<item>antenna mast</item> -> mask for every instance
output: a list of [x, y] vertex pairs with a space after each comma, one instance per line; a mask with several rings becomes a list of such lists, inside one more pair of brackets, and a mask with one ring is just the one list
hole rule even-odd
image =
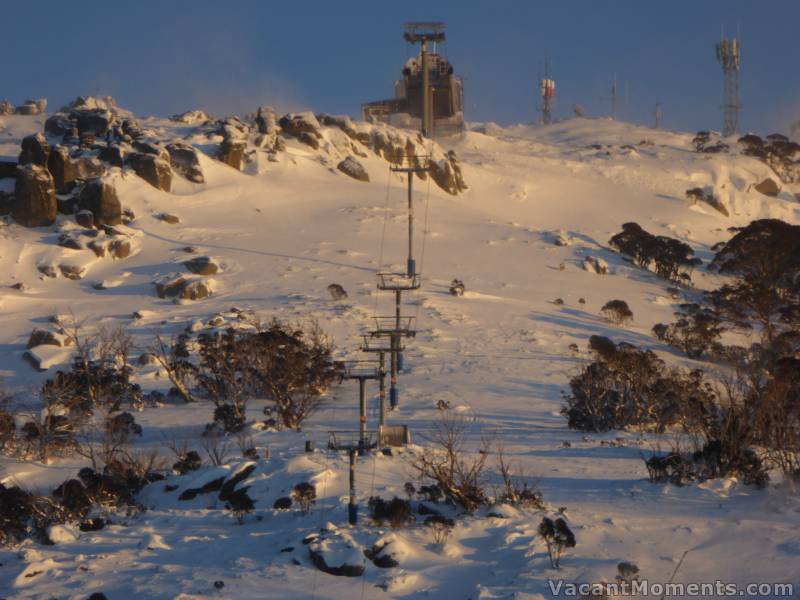
[[611, 90], [611, 98], [610, 96], [611, 104], [611, 118], [616, 121], [617, 107], [617, 76], [614, 72]]
[[551, 79], [549, 67], [549, 60], [545, 58], [544, 71], [544, 76], [540, 83], [540, 88], [541, 102], [540, 111], [542, 114], [541, 123], [546, 125], [552, 123], [552, 110], [555, 100], [555, 81]]
[[723, 125], [723, 136], [729, 136], [735, 134], [738, 129], [738, 115], [740, 107], [738, 90], [739, 86], [740, 54], [740, 41], [736, 38], [726, 39], [723, 32], [720, 42], [716, 44], [716, 57], [722, 67], [724, 80]]

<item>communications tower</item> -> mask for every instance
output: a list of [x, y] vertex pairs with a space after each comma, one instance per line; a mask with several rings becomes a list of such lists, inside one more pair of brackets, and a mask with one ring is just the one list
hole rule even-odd
[[739, 85], [740, 57], [740, 41], [736, 38], [726, 39], [723, 34], [720, 42], [716, 44], [716, 57], [722, 67], [724, 78], [723, 127], [723, 136], [729, 136], [735, 134], [738, 129], [738, 115], [740, 107], [738, 89]]
[[541, 120], [542, 124], [550, 124], [552, 121], [552, 111], [555, 101], [555, 81], [551, 78], [549, 68], [549, 61], [545, 61], [544, 72], [544, 76], [541, 80], [540, 85], [540, 90], [541, 104], [539, 109], [542, 114]]

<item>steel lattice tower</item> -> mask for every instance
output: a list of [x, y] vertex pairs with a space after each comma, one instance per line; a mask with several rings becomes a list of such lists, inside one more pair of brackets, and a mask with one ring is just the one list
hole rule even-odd
[[740, 44], [737, 38], [726, 39], [723, 37], [720, 42], [716, 44], [716, 57], [723, 69], [724, 81], [723, 124], [723, 136], [729, 136], [735, 134], [738, 129], [738, 115], [740, 107], [738, 90], [739, 86], [740, 54]]
[[541, 80], [540, 85], [541, 104], [539, 109], [542, 114], [541, 120], [542, 124], [550, 124], [552, 121], [552, 109], [555, 102], [555, 82], [551, 77], [549, 67], [549, 61], [545, 60], [544, 76]]

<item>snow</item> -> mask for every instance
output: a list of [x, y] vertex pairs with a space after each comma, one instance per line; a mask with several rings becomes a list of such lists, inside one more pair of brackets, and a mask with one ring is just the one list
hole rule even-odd
[[[789, 185], [777, 199], [767, 198], [749, 187], [770, 174], [761, 162], [737, 154], [703, 155], [691, 151], [691, 133], [660, 131], [605, 119], [574, 119], [549, 126], [473, 124], [463, 138], [448, 141], [433, 154], [455, 149], [469, 190], [453, 197], [428, 182], [416, 181], [418, 269], [423, 273], [423, 288], [405, 296], [404, 314], [416, 316], [418, 333], [405, 352], [406, 371], [400, 376], [400, 405], [388, 421], [409, 426], [417, 446], [357, 461], [360, 526], [347, 528], [348, 457], [326, 451], [328, 431], [357, 428], [357, 386], [346, 383], [333, 391], [324, 408], [297, 432], [248, 429], [261, 458], [246, 482], [257, 509], [239, 526], [214, 493], [179, 502], [179, 493], [245, 467], [232, 439], [228, 463], [150, 485], [139, 496], [147, 511], [113, 517], [114, 524], [98, 532], [57, 531], [54, 547], [33, 544], [0, 551], [0, 596], [82, 598], [101, 590], [111, 599], [184, 598], [549, 598], [548, 578], [580, 582], [613, 581], [618, 561], [633, 561], [650, 580], [667, 582], [685, 550], [690, 551], [675, 581], [791, 581], [800, 590], [797, 568], [800, 500], [777, 484], [759, 491], [729, 480], [681, 488], [649, 484], [642, 458], [659, 440], [629, 432], [585, 435], [567, 429], [559, 395], [583, 359], [589, 335], [604, 335], [654, 349], [670, 362], [681, 361], [650, 335], [653, 324], [670, 320], [678, 302], [656, 276], [636, 268], [608, 248], [608, 240], [624, 222], [635, 221], [652, 233], [679, 237], [707, 262], [712, 244], [728, 238], [726, 229], [769, 215], [800, 224], [800, 208]], [[283, 320], [316, 319], [336, 343], [337, 358], [357, 358], [361, 333], [371, 326], [371, 316], [391, 313], [393, 298], [374, 289], [377, 271], [405, 269], [406, 182], [371, 151], [359, 158], [372, 183], [357, 182], [334, 171], [352, 143], [339, 129], [324, 128], [320, 151], [288, 138], [288, 148], [244, 174], [201, 154], [200, 160], [207, 184], [192, 184], [175, 175], [175, 192], [162, 193], [128, 172], [113, 175], [119, 198], [137, 217], [130, 225], [136, 251], [122, 261], [55, 247], [56, 228], [25, 229], [11, 223], [0, 226], [0, 367], [5, 387], [22, 399], [69, 359], [69, 349], [39, 346], [46, 372], [35, 372], [22, 356], [31, 331], [53, 313], [71, 314], [91, 328], [122, 323], [145, 351], [156, 332], [167, 336], [212, 321], [237, 322], [232, 307]], [[492, 507], [501, 517], [456, 515], [456, 528], [441, 548], [421, 521], [394, 533], [401, 566], [382, 570], [367, 560], [364, 578], [332, 577], [314, 569], [302, 539], [330, 522], [358, 548], [369, 548], [388, 532], [369, 523], [365, 507], [369, 495], [404, 497], [403, 484], [413, 478], [410, 462], [438, 417], [437, 401], [445, 401], [470, 420], [470, 444], [476, 448], [483, 434], [502, 440], [506, 455], [537, 483], [547, 505], [546, 512]], [[165, 448], [170, 440], [183, 440], [202, 453], [201, 433], [214, 407], [167, 403], [135, 414], [145, 431], [136, 448]], [[223, 266], [207, 299], [177, 303], [157, 297], [151, 282], [186, 272], [178, 263], [197, 255], [213, 256]], [[1, 480], [45, 491], [76, 473], [82, 459], [60, 459], [48, 465], [2, 457]], [[560, 572], [553, 571], [535, 527], [563, 506], [578, 545], [564, 556]], [[41, 130], [46, 115], [0, 117], [0, 159], [16, 157], [22, 136]], [[318, 498], [310, 514], [273, 510], [272, 504], [303, 480], [316, 484]], [[82, 280], [42, 277], [36, 265], [59, 264], [68, 255], [88, 270]], [[728, 218], [707, 205], [689, 206], [684, 190], [699, 186], [712, 188], [732, 214]], [[624, 328], [611, 326], [598, 313], [614, 297], [627, 301], [635, 316]], [[162, 136], [192, 136], [184, 123], [148, 117], [141, 124]], [[153, 365], [136, 369], [143, 388], [167, 391], [170, 382]], [[700, 268], [693, 279], [701, 290], [714, 286], [718, 277]], [[326, 286], [340, 283], [350, 295], [345, 302], [332, 302]], [[451, 296], [447, 288], [455, 276], [466, 284], [464, 297]], [[262, 402], [250, 403], [248, 418], [263, 421]], [[609, 269], [603, 277], [586, 267], [588, 257]], [[180, 216], [173, 226], [155, 216], [164, 211]], [[371, 428], [377, 420], [372, 395], [368, 417]], [[29, 286], [25, 292], [7, 287], [20, 281]], [[307, 438], [317, 450], [304, 453]]]

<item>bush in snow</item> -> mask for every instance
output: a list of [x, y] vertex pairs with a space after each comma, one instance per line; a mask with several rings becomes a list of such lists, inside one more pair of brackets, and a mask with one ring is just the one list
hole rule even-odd
[[51, 498], [30, 493], [17, 486], [7, 487], [0, 482], [0, 547], [20, 542], [31, 536], [38, 541], [44, 543], [53, 544], [47, 534], [47, 529], [52, 525], [65, 522], [68, 518], [68, 513], [58, 501]]
[[612, 429], [622, 429], [633, 425], [644, 426], [661, 430], [678, 419], [682, 398], [697, 397], [703, 390], [698, 378], [666, 370], [665, 363], [649, 350], [641, 350], [629, 344], [621, 343], [615, 346], [609, 339], [599, 337], [593, 339], [597, 360], [587, 365], [569, 381], [571, 392], [566, 398], [566, 405], [561, 413], [567, 416], [570, 428], [586, 431], [606, 431]]
[[327, 289], [331, 296], [333, 300], [337, 301], [347, 299], [348, 295], [344, 288], [339, 284], [336, 283], [328, 285]]
[[538, 533], [545, 541], [552, 568], [558, 569], [560, 566], [560, 559], [566, 549], [575, 547], [576, 543], [575, 537], [563, 518], [556, 519], [554, 523], [549, 517], [544, 517], [541, 522], [538, 528]]
[[625, 561], [618, 563], [618, 572], [615, 578], [618, 582], [630, 585], [639, 579], [639, 567], [633, 563]]
[[440, 412], [441, 416], [430, 437], [431, 446], [415, 456], [412, 465], [422, 480], [433, 481], [445, 498], [452, 502], [461, 506], [468, 512], [472, 512], [480, 506], [486, 504], [488, 499], [485, 489], [484, 473], [489, 452], [488, 441], [483, 439], [477, 453], [471, 453], [466, 450], [467, 421], [462, 417], [445, 410]]
[[653, 332], [657, 338], [682, 351], [690, 357], [699, 358], [716, 346], [721, 335], [724, 330], [722, 320], [718, 313], [713, 310], [693, 303], [679, 305], [680, 310], [674, 314], [677, 318], [676, 322], [669, 325], [658, 324], [653, 327]]
[[433, 515], [426, 517], [424, 522], [427, 527], [433, 531], [434, 541], [437, 545], [442, 546], [446, 541], [455, 525], [454, 521], [441, 515]]
[[515, 476], [513, 473], [513, 466], [506, 459], [502, 447], [497, 451], [498, 463], [498, 470], [503, 482], [502, 492], [496, 496], [498, 500], [528, 508], [540, 510], [544, 508], [544, 504], [542, 496], [521, 472]]
[[607, 302], [601, 309], [601, 313], [606, 320], [612, 323], [619, 325], [624, 324], [633, 319], [633, 314], [628, 305], [625, 301], [617, 299]]
[[[332, 346], [314, 322], [306, 327], [298, 327], [273, 321], [266, 325], [256, 323], [257, 332], [241, 331], [231, 328], [223, 332], [204, 333], [198, 336], [198, 364], [181, 357], [180, 366], [191, 374], [191, 378], [216, 406], [215, 421], [227, 434], [240, 431], [244, 424], [247, 400], [254, 397], [266, 398], [274, 402], [275, 413], [284, 427], [296, 428], [320, 406], [322, 394], [338, 376], [338, 371], [331, 357]], [[162, 364], [170, 362], [162, 353]]]
[[202, 466], [202, 460], [199, 454], [195, 451], [190, 451], [182, 457], [173, 465], [173, 469], [179, 474], [182, 475], [198, 469]]
[[753, 324], [759, 326], [762, 340], [769, 343], [783, 331], [800, 329], [800, 226], [786, 223], [777, 219], [763, 219], [752, 222], [742, 229], [734, 229], [735, 235], [716, 252], [711, 265], [722, 274], [731, 276], [731, 282], [710, 293], [709, 298], [712, 304], [722, 316], [733, 324], [744, 329], [752, 328]]
[[4, 452], [8, 446], [12, 445], [16, 437], [16, 421], [13, 415], [6, 411], [0, 410], [0, 452]]
[[302, 512], [305, 514], [309, 513], [312, 505], [316, 499], [316, 488], [313, 484], [306, 482], [302, 482], [295, 485], [292, 491], [292, 497], [294, 500], [300, 507]]
[[450, 284], [449, 291], [451, 295], [456, 296], [463, 296], [465, 291], [465, 287], [464, 283], [460, 279], [454, 278]]
[[692, 482], [731, 476], [737, 477], [746, 485], [764, 486], [768, 480], [767, 469], [760, 457], [753, 449], [745, 447], [736, 440], [726, 436], [727, 440], [710, 440], [693, 452], [683, 453], [675, 451], [663, 456], [655, 454], [645, 461], [651, 483], [667, 483], [681, 486]]
[[438, 485], [434, 484], [432, 485], [423, 485], [419, 487], [418, 494], [426, 500], [430, 502], [437, 503], [443, 498], [443, 494], [441, 489]]
[[109, 416], [106, 420], [105, 426], [106, 430], [106, 435], [111, 439], [112, 443], [122, 444], [127, 443], [132, 436], [141, 436], [143, 431], [141, 426], [137, 424], [133, 415], [127, 412], [123, 412], [113, 416]]
[[371, 497], [368, 502], [371, 517], [377, 524], [382, 525], [387, 522], [392, 528], [396, 529], [405, 525], [414, 519], [409, 501], [395, 497], [390, 501], [386, 501], [379, 497]]
[[409, 501], [411, 501], [416, 493], [416, 488], [412, 482], [406, 482], [404, 485], [404, 491]]
[[629, 222], [622, 225], [623, 231], [610, 238], [609, 244], [621, 253], [631, 257], [636, 265], [646, 269], [652, 265], [657, 275], [670, 281], [689, 283], [691, 279], [691, 271], [703, 262], [699, 259], [694, 257], [694, 251], [690, 246], [676, 239], [665, 236], [655, 236], [644, 230], [641, 226], [634, 222]]
[[230, 511], [237, 520], [239, 524], [243, 524], [245, 516], [253, 511], [255, 507], [254, 501], [247, 493], [248, 487], [244, 487], [233, 491], [227, 495], [226, 509]]
[[288, 497], [283, 497], [276, 499], [272, 507], [277, 510], [287, 510], [291, 508], [292, 504], [292, 499]]

